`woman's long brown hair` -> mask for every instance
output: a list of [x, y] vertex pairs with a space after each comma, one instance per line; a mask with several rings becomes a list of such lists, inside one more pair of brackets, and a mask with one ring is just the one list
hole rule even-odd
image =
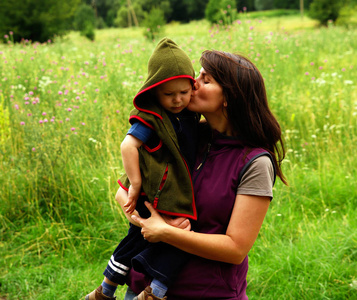
[[284, 184], [288, 184], [281, 170], [281, 163], [285, 156], [285, 151], [280, 126], [277, 120], [269, 108], [264, 81], [261, 74], [254, 64], [247, 58], [239, 54], [235, 54], [212, 50], [203, 51], [200, 61], [203, 68], [221, 85], [225, 99], [227, 103], [227, 117], [233, 129], [234, 135], [240, 137], [248, 146], [253, 148], [258, 147], [265, 149], [272, 155], [277, 175]]

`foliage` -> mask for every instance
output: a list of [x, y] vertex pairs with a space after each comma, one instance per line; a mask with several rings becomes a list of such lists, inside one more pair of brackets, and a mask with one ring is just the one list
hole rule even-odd
[[[274, 9], [300, 9], [300, 0], [274, 0]], [[305, 0], [303, 1], [304, 9], [308, 9], [310, 5], [313, 0]]]
[[254, 2], [256, 10], [260, 11], [261, 10], [270, 10], [274, 8], [274, 0], [255, 0]]
[[133, 19], [133, 11], [135, 14], [135, 16], [139, 25], [140, 26], [141, 26], [143, 21], [145, 18], [145, 13], [140, 5], [136, 3], [134, 3], [130, 11], [129, 11], [127, 6], [121, 6], [119, 10], [117, 11], [117, 15], [115, 21], [114, 20], [114, 25], [118, 27], [130, 27], [134, 25], [135, 25], [135, 23]]
[[148, 13], [150, 13], [151, 10], [155, 8], [160, 8], [160, 9], [163, 13], [165, 21], [169, 19], [170, 19], [172, 12], [172, 8], [169, 0], [135, 0], [142, 8], [142, 10]]
[[334, 23], [337, 19], [339, 15], [339, 13], [342, 8], [346, 3], [346, 0], [315, 0], [311, 3], [310, 7], [309, 14], [310, 17], [319, 21], [321, 25], [327, 25], [328, 21], [333, 21]]
[[144, 34], [149, 40], [153, 40], [155, 39], [163, 32], [165, 23], [164, 12], [159, 8], [154, 8], [150, 10], [150, 11], [146, 16], [144, 22], [145, 29]]
[[356, 28], [357, 26], [357, 5], [355, 6], [351, 5], [353, 6], [346, 5], [341, 9], [338, 17], [336, 21], [336, 25], [339, 25], [344, 26], [348, 28]]
[[94, 10], [89, 5], [83, 4], [81, 5], [80, 5], [75, 14], [74, 21], [74, 26], [76, 30], [80, 31], [80, 34], [86, 37], [91, 40], [94, 40], [95, 36], [94, 30], [97, 22]]
[[234, 0], [219, 0], [221, 1], [213, 0], [209, 0], [205, 12], [205, 18], [212, 24], [218, 24], [218, 23], [226, 25], [231, 24], [236, 18], [236, 1]]
[[34, 41], [44, 42], [57, 36], [63, 35], [69, 28], [70, 21], [76, 9], [80, 2], [80, 0], [65, 0], [61, 1], [53, 0], [29, 0], [25, 1], [0, 1], [0, 32], [1, 36], [10, 32], [13, 32], [13, 39], [16, 41], [20, 41], [23, 39]]

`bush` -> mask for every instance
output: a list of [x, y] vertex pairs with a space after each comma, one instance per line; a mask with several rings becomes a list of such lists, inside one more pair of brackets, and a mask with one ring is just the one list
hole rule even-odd
[[315, 0], [311, 3], [310, 7], [309, 14], [310, 17], [319, 21], [321, 25], [327, 25], [328, 21], [332, 20], [334, 22], [336, 21], [339, 15], [339, 13], [343, 6], [346, 4], [346, 0]]
[[80, 2], [80, 0], [47, 0], [45, 1], [31, 0], [25, 1], [0, 1], [0, 36], [13, 32], [12, 40], [17, 41], [24, 39], [33, 41], [44, 42], [57, 36], [63, 35], [70, 29], [69, 25], [74, 13]]
[[345, 26], [343, 27], [352, 28], [356, 28], [357, 26], [357, 6], [352, 7], [348, 6], [344, 6], [340, 11], [339, 16], [336, 21], [336, 25]]
[[254, 2], [256, 10], [270, 10], [274, 8], [274, 0], [255, 0]]
[[237, 11], [236, 10], [236, 1], [234, 0], [219, 0], [221, 1], [214, 0], [210, 0], [207, 5], [206, 7], [205, 14], [205, 18], [212, 24], [222, 23], [225, 25], [231, 24], [236, 18]]
[[80, 5], [75, 14], [74, 23], [74, 28], [79, 31], [83, 31], [87, 29], [89, 23], [93, 24], [93, 27], [95, 27], [96, 21], [95, 13], [91, 6], [85, 4], [81, 4], [83, 5]]
[[146, 16], [144, 22], [145, 29], [144, 34], [148, 39], [153, 40], [157, 37], [159, 36], [159, 34], [163, 32], [164, 26], [166, 22], [165, 20], [164, 13], [160, 8], [154, 8], [150, 10], [150, 11]]

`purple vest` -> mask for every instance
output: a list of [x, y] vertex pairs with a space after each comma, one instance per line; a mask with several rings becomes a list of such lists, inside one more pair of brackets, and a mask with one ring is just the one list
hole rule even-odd
[[[243, 146], [242, 142], [236, 139], [228, 138], [216, 133], [208, 153], [204, 153], [197, 158], [196, 167], [193, 176], [198, 219], [195, 231], [205, 233], [225, 234], [235, 202], [237, 190], [241, 177], [254, 159], [262, 155], [270, 155], [266, 150], [259, 148], [250, 149]], [[189, 262], [183, 267], [172, 287], [169, 288], [167, 295], [169, 300], [190, 299], [225, 299], [238, 300], [249, 299], [246, 295], [246, 278], [248, 270], [248, 257], [239, 265], [235, 265], [201, 258], [194, 255]], [[132, 271], [129, 278], [128, 285], [137, 293], [141, 292], [149, 282], [145, 280], [141, 274]], [[204, 161], [200, 168], [197, 167]]]

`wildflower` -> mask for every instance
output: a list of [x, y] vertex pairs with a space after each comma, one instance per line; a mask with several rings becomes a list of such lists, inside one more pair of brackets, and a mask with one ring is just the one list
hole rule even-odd
[[23, 125], [21, 126], [25, 125], [25, 122], [21, 121], [23, 122], [20, 122], [20, 125]]
[[83, 122], [82, 121], [81, 125], [85, 126], [85, 123]]
[[73, 110], [70, 108], [68, 108], [67, 111], [71, 112]]
[[314, 62], [311, 62], [310, 65], [313, 66], [314, 64]]
[[309, 72], [305, 72], [305, 75], [309, 75]]
[[58, 91], [58, 94], [61, 95], [64, 93], [62, 91]]
[[65, 121], [67, 121], [67, 122], [71, 120], [68, 118], [66, 118]]
[[77, 129], [73, 127], [72, 126], [71, 131], [75, 131]]
[[44, 116], [48, 113], [45, 112], [43, 112], [42, 115]]
[[46, 118], [42, 121], [46, 123], [49, 121], [46, 119]]
[[43, 120], [39, 120], [39, 123], [42, 124], [43, 122]]
[[36, 150], [36, 148], [33, 147], [32, 150], [34, 153]]

